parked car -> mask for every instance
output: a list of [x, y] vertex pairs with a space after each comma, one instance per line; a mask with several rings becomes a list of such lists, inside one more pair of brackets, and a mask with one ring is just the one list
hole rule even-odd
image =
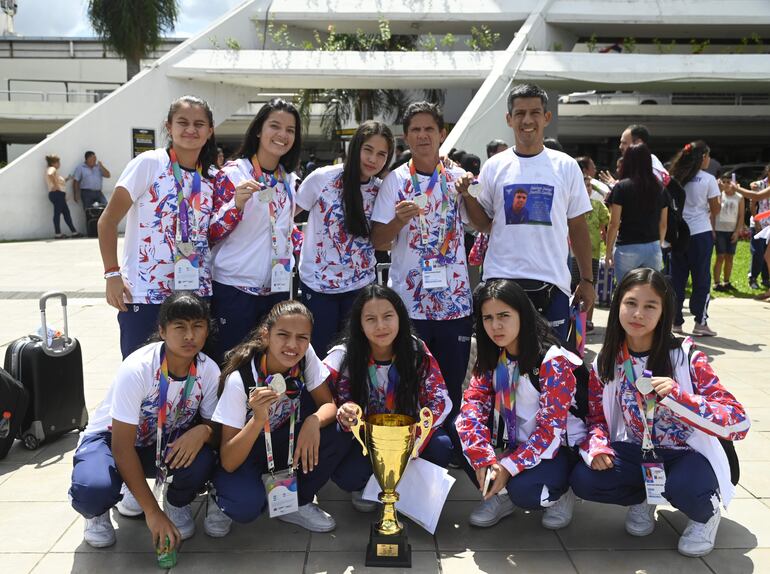
[[611, 91], [591, 90], [583, 92], [576, 92], [565, 95], [559, 96], [559, 103], [564, 104], [616, 104], [639, 105], [651, 105], [658, 104], [663, 105], [672, 103], [672, 95], [659, 93], [643, 93], [632, 91]]

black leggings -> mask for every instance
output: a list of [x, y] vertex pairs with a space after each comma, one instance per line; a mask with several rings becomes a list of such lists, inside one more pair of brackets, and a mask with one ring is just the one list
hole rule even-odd
[[50, 201], [53, 203], [54, 207], [53, 224], [57, 235], [61, 233], [60, 223], [61, 215], [63, 215], [66, 223], [73, 233], [76, 231], [72, 221], [70, 212], [66, 202], [66, 194], [62, 191], [51, 191], [48, 195]]

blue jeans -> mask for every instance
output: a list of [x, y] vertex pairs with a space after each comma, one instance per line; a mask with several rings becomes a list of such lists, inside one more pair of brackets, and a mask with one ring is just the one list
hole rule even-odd
[[449, 320], [413, 320], [412, 322], [418, 335], [425, 343], [437, 362], [444, 378], [452, 405], [452, 409], [444, 423], [444, 428], [451, 436], [456, 432], [454, 428], [454, 419], [459, 411], [462, 399], [462, 386], [465, 376], [470, 356], [471, 337], [473, 328], [472, 316]]
[[[642, 452], [639, 444], [617, 442], [610, 444], [616, 454], [613, 461], [613, 468], [603, 471], [593, 470], [581, 462], [576, 466], [570, 478], [571, 485], [576, 495], [584, 500], [627, 506], [643, 503], [646, 499], [642, 467]], [[698, 452], [685, 449], [674, 449], [656, 448], [655, 453], [663, 462], [666, 475], [666, 483], [663, 495], [674, 506], [696, 522], [705, 523], [713, 516], [715, 510], [712, 499], [718, 489], [717, 478], [708, 460]]]
[[769, 279], [767, 264], [764, 259], [764, 253], [767, 248], [767, 244], [765, 240], [761, 238], [755, 238], [756, 232], [753, 228], [751, 231], [752, 238], [750, 244], [750, 250], [752, 257], [749, 279], [756, 281], [761, 277], [762, 283], [767, 283]]
[[218, 327], [217, 340], [217, 346], [213, 358], [221, 365], [225, 353], [243, 341], [247, 336], [259, 323], [275, 304], [289, 298], [289, 292], [284, 292], [262, 296], [252, 295], [229, 285], [222, 284], [214, 281], [212, 285], [213, 294], [211, 306], [211, 314], [215, 319]]
[[[123, 498], [120, 492], [123, 482], [116, 465], [111, 449], [111, 432], [85, 436], [76, 451], [73, 460], [72, 483], [69, 492], [73, 508], [88, 519], [103, 514]], [[211, 476], [215, 465], [215, 454], [205, 443], [189, 467], [169, 471], [173, 479], [168, 486], [166, 497], [169, 503], [178, 508], [190, 504]], [[155, 477], [155, 443], [144, 447], [137, 447], [136, 450], [147, 478]]]
[[127, 311], [118, 311], [117, 317], [120, 329], [120, 343], [123, 360], [138, 348], [146, 344], [150, 336], [154, 334], [158, 327], [158, 317], [160, 306], [159, 304], [138, 304], [126, 303]]
[[678, 326], [684, 323], [682, 311], [685, 297], [685, 289], [688, 277], [692, 275], [692, 288], [689, 303], [690, 312], [694, 315], [696, 324], [706, 324], [708, 317], [707, 310], [710, 299], [711, 279], [711, 258], [714, 241], [711, 231], [691, 235], [687, 250], [683, 253], [672, 253], [671, 271], [672, 275], [672, 282], [677, 298], [677, 306], [673, 324]]
[[660, 271], [662, 268], [662, 260], [661, 249], [659, 241], [633, 244], [616, 245], [613, 253], [616, 279], [620, 282], [627, 272], [633, 269], [643, 267], [648, 267]]
[[57, 235], [61, 233], [60, 222], [62, 215], [64, 218], [65, 222], [72, 232], [75, 233], [76, 231], [72, 221], [71, 216], [66, 200], [66, 195], [64, 191], [51, 191], [48, 195], [49, 199], [54, 207], [53, 224]]
[[314, 319], [312, 338], [313, 347], [319, 357], [324, 358], [334, 341], [335, 336], [341, 331], [350, 312], [353, 302], [359, 293], [361, 289], [340, 293], [323, 293], [312, 290], [302, 282], [301, 287], [302, 292], [301, 299], [311, 312]]

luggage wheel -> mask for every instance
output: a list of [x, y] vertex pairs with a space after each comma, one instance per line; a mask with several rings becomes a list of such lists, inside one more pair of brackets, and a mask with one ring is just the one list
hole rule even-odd
[[36, 450], [39, 446], [40, 442], [38, 438], [33, 434], [31, 433], [27, 433], [23, 435], [22, 439], [24, 447], [29, 450]]

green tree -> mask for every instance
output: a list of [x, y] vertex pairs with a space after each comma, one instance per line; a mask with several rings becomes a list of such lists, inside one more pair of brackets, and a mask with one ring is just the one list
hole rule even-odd
[[[372, 89], [305, 89], [298, 92], [297, 104], [305, 126], [309, 126], [310, 108], [313, 103], [322, 102], [325, 106], [321, 119], [321, 130], [332, 139], [337, 133], [351, 118], [360, 123], [379, 115], [390, 116], [393, 121], [399, 122], [411, 100], [409, 94], [400, 90]], [[314, 41], [298, 44], [291, 38], [287, 25], [275, 26], [271, 21], [268, 25], [267, 34], [273, 42], [284, 48], [325, 51], [358, 51], [362, 52], [383, 51], [413, 51], [420, 48], [417, 36], [392, 34], [387, 20], [380, 19], [376, 33], [366, 33], [359, 29], [353, 34], [338, 34], [333, 25], [329, 26], [325, 33], [314, 31]], [[436, 89], [422, 90], [422, 98], [437, 103], [443, 103], [443, 91]], [[442, 44], [448, 43], [444, 37]]]
[[127, 73], [129, 80], [140, 71], [140, 60], [159, 47], [165, 33], [173, 30], [179, 11], [177, 0], [89, 0], [87, 11], [91, 26], [104, 43], [127, 60]]

